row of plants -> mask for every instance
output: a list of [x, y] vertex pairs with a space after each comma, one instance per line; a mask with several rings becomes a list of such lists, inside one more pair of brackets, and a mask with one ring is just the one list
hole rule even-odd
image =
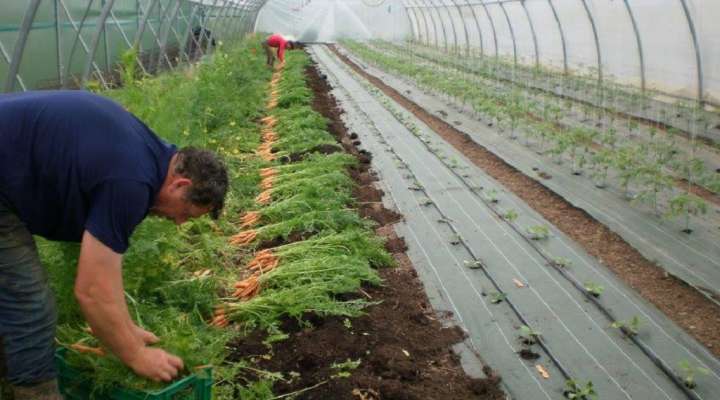
[[[466, 179], [470, 176], [462, 171], [465, 167], [442, 152], [428, 135], [423, 134], [416, 124], [395, 106], [394, 102], [367, 81], [361, 80], [362, 85], [401, 123], [424, 144], [431, 153], [452, 170], [479, 196], [483, 202], [514, 230], [526, 238], [531, 246], [546, 260], [548, 265], [556, 270], [579, 290], [594, 304], [603, 310], [603, 314], [611, 321], [610, 327], [615, 328], [644, 349], [650, 349], [638, 336], [642, 320], [637, 315], [627, 320], [616, 320], [612, 312], [601, 303], [599, 298], [605, 290], [603, 286], [591, 281], [580, 282], [571, 272], [572, 264], [571, 260], [548, 253], [538, 242], [550, 240], [552, 236], [549, 228], [545, 225], [530, 225], [522, 227], [516, 222], [520, 215], [514, 208], [502, 209], [495, 189], [476, 187]], [[709, 374], [709, 370], [686, 359], [679, 361], [675, 368], [671, 369], [656, 357], [658, 364], [668, 375], [688, 389], [693, 389], [697, 386], [696, 377]], [[523, 348], [520, 352], [534, 360], [540, 356], [533, 351], [535, 345], [540, 345], [543, 339], [542, 333], [527, 325], [520, 325], [518, 339]], [[563, 393], [567, 399], [598, 398], [592, 382], [582, 383], [576, 379], [568, 378]], [[478, 260], [465, 260], [465, 266], [470, 269], [483, 271], [486, 275], [490, 274], [489, 266]], [[507, 293], [496, 287], [498, 291], [489, 293], [490, 303], [498, 304], [510, 300]], [[449, 243], [455, 246], [464, 243], [464, 238], [454, 234]], [[410, 167], [395, 153], [396, 163], [405, 170]], [[424, 188], [416, 181], [409, 189], [424, 192]], [[394, 152], [381, 135], [377, 133], [381, 144], [385, 144], [389, 151]], [[425, 206], [435, 204], [429, 199], [420, 203]], [[437, 222], [451, 224], [450, 220], [442, 219]], [[406, 177], [415, 178], [411, 171]], [[346, 67], [347, 72], [353, 73]]]
[[515, 140], [522, 134], [527, 146], [535, 145], [537, 153], [550, 156], [559, 164], [567, 162], [574, 175], [588, 174], [598, 187], [603, 188], [614, 182], [635, 204], [645, 204], [658, 215], [668, 218], [681, 217], [685, 220], [685, 232], [690, 233], [690, 217], [706, 213], [708, 209], [707, 201], [693, 193], [694, 186], [701, 181], [715, 190], [720, 190], [720, 179], [706, 168], [704, 162], [694, 154], [700, 141], [693, 141], [690, 152], [684, 153], [676, 146], [676, 135], [656, 136], [644, 144], [621, 137], [611, 123], [605, 129], [567, 124], [561, 121], [565, 112], [563, 106], [567, 101], [560, 97], [529, 91], [517, 85], [508, 85], [502, 82], [496, 85], [475, 81], [469, 85], [467, 74], [457, 69], [445, 67], [439, 75], [437, 64], [412, 62], [412, 56], [400, 52], [386, 51], [387, 45], [381, 50], [356, 42], [346, 42], [346, 46], [360, 57], [385, 69], [411, 79], [421, 88], [441, 94], [460, 103], [469, 105], [489, 125], [497, 125], [508, 138]]
[[[185, 377], [201, 367], [212, 366], [215, 379], [214, 399], [273, 398], [272, 382], [284, 377], [264, 372], [254, 381], [237, 380], [241, 371], [253, 370], [249, 361], [228, 362], [227, 341], [260, 328], [271, 332], [270, 341], [286, 338], [279, 328], [282, 318], [302, 319], [307, 314], [358, 316], [369, 303], [362, 300], [346, 300], [336, 295], [355, 291], [363, 283], [378, 284], [380, 280], [374, 267], [393, 264], [368, 222], [357, 216], [351, 193], [353, 183], [347, 170], [356, 160], [342, 153], [326, 155], [313, 152], [317, 146], [336, 143], [326, 129], [326, 121], [310, 108], [312, 97], [303, 77], [308, 58], [300, 52], [289, 54], [286, 67], [272, 76], [265, 64], [260, 38], [252, 36], [230, 49], [220, 45], [212, 58], [172, 73], [154, 77], [142, 76], [130, 56], [122, 68], [123, 88], [101, 93], [120, 102], [166, 140], [181, 147], [189, 145], [211, 149], [221, 154], [229, 168], [230, 184], [224, 216], [216, 221], [203, 217], [176, 227], [172, 222], [150, 217], [137, 227], [123, 262], [124, 286], [130, 313], [137, 324], [160, 337], [159, 346], [185, 360]], [[73, 244], [49, 242], [39, 239], [39, 250], [58, 300], [59, 320], [57, 342], [66, 349], [65, 362], [89, 380], [98, 399], [117, 386], [149, 392], [166, 386], [140, 378], [102, 348], [86, 325], [72, 294], [79, 246]]]
[[[667, 171], [674, 176], [704, 187], [712, 192], [720, 193], [720, 177], [717, 173], [717, 148], [709, 147], [697, 138], [709, 130], [711, 121], [718, 119], [718, 115], [702, 109], [696, 104], [680, 101], [673, 103], [662, 103], [652, 100], [650, 92], [642, 92], [630, 87], [615, 88], [612, 83], [601, 85], [595, 80], [572, 74], [559, 74], [544, 70], [542, 67], [524, 68], [528, 71], [532, 71], [535, 78], [521, 79], [514, 75], [515, 67], [506, 64], [503, 69], [483, 67], [486, 62], [496, 63], [494, 59], [477, 61], [450, 57], [433, 49], [397, 46], [384, 41], [372, 41], [371, 47], [396, 54], [404, 54], [419, 58], [425, 62], [464, 73], [465, 83], [479, 84], [493, 87], [497, 90], [519, 89], [525, 99], [527, 111], [539, 118], [549, 120], [552, 116], [552, 122], [568, 129], [582, 129], [616, 137], [618, 141], [638, 142], [642, 145], [656, 143], [661, 140], [674, 147], [676, 159], [692, 160], [696, 165], [690, 180], [686, 177], [687, 171], [681, 169], [679, 164], [668, 165]], [[637, 103], [642, 103], [640, 108], [646, 112], [656, 105], [663, 105], [655, 115], [647, 116], [648, 122], [626, 117], [627, 112], [636, 109]], [[683, 120], [676, 125], [684, 129], [662, 124], [668, 112]], [[630, 104], [622, 104], [617, 107], [604, 105], [604, 100], [613, 104], [616, 99], [629, 99]], [[547, 81], [547, 87], [540, 87], [534, 83]], [[509, 77], [499, 76], [500, 71], [512, 75]], [[603, 145], [600, 141], [595, 138], [594, 145]], [[457, 98], [465, 104], [467, 98]], [[710, 159], [714, 165], [705, 165]], [[596, 96], [598, 90], [603, 96]], [[579, 80], [586, 83], [573, 83]]]
[[[718, 123], [717, 108], [704, 108], [694, 101], [681, 98], [674, 102], [665, 101], [669, 95], [649, 89], [643, 90], [638, 86], [621, 83], [607, 73], [603, 74], [603, 80], [599, 81], [597, 67], [588, 67], [581, 64], [567, 73], [556, 68], [524, 63], [515, 63], [512, 57], [505, 56], [493, 57], [480, 57], [473, 55], [449, 55], [438, 48], [408, 41], [403, 49], [419, 56], [450, 66], [459, 67], [492, 80], [502, 80], [533, 91], [537, 90], [584, 103], [588, 107], [601, 114], [609, 112], [639, 116], [644, 119], [678, 129], [697, 136], [706, 135], [714, 122]], [[400, 47], [384, 41], [379, 40], [371, 42], [380, 47]]]

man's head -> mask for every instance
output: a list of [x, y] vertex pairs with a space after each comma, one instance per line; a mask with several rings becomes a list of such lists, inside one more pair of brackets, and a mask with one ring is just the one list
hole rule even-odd
[[197, 218], [209, 212], [212, 218], [217, 219], [224, 205], [224, 201], [228, 186], [228, 177], [226, 167], [216, 154], [210, 151], [189, 147], [180, 150], [171, 161], [167, 176], [157, 196], [152, 210], [154, 214], [173, 220], [177, 224], [181, 224], [192, 218]]
[[301, 45], [300, 42], [296, 41], [288, 41], [287, 46], [288, 49], [291, 50], [300, 49]]

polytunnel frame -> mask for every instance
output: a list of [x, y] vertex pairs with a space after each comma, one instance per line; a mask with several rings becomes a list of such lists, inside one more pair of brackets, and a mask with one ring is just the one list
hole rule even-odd
[[[60, 87], [67, 88], [71, 73], [70, 68], [78, 44], [86, 55], [80, 76], [80, 87], [85, 87], [94, 70], [102, 86], [107, 89], [109, 86], [103, 75], [103, 71], [94, 59], [104, 38], [106, 62], [108, 69], [111, 62], [107, 47], [107, 38], [108, 26], [114, 24], [128, 48], [140, 48], [143, 36], [148, 28], [159, 54], [152, 55], [146, 63], [136, 54], [136, 60], [139, 67], [145, 74], [155, 63], [159, 69], [163, 60], [172, 71], [174, 66], [167, 53], [168, 39], [172, 33], [180, 49], [177, 61], [184, 59], [189, 62], [191, 57], [187, 50], [189, 40], [192, 40], [196, 48], [200, 48], [209, 22], [214, 17], [215, 26], [222, 26], [222, 30], [231, 38], [252, 27], [249, 16], [255, 19], [267, 0], [222, 0], [222, 6], [217, 6], [218, 0], [214, 0], [211, 7], [206, 3], [190, 0], [170, 0], [164, 8], [162, 0], [152, 0], [148, 2], [136, 1], [137, 17], [141, 18], [135, 36], [131, 41], [113, 11], [115, 0], [101, 0], [101, 10], [96, 22], [97, 29], [93, 33], [89, 46], [82, 34], [86, 20], [95, 0], [89, 0], [82, 18], [78, 21], [73, 17], [64, 0], [46, 0], [52, 2], [52, 15], [54, 19], [55, 39], [55, 55], [57, 59], [57, 78]], [[17, 83], [22, 91], [29, 90], [20, 71], [29, 36], [33, 28], [33, 23], [43, 0], [31, 0], [25, 10], [11, 54], [0, 41], [0, 55], [9, 66], [3, 92], [14, 92]], [[59, 21], [66, 18], [74, 38], [67, 58], [68, 64], [66, 68], [61, 40], [61, 30]], [[192, 25], [198, 10], [207, 9], [208, 13], [201, 18], [201, 36], [198, 41], [192, 33]], [[147, 22], [157, 3], [160, 10], [158, 32]], [[186, 30], [184, 38], [174, 26], [177, 21], [183, 23]], [[192, 10], [188, 19], [183, 9], [183, 5], [192, 5]], [[227, 26], [233, 20], [238, 21], [235, 28], [226, 32]], [[213, 41], [208, 39], [203, 54], [209, 52]], [[144, 10], [141, 3], [150, 3]]]
[[[501, 9], [508, 25], [513, 46], [513, 61], [517, 65], [517, 45], [513, 23], [505, 7], [505, 3], [520, 2], [524, 12], [533, 40], [536, 67], [540, 67], [540, 52], [535, 25], [526, 5], [526, 0], [510, 0], [474, 1], [466, 0], [461, 4], [455, 0], [450, 0], [457, 11], [463, 24], [466, 40], [466, 55], [470, 54], [470, 44], [466, 21], [463, 17], [461, 7], [467, 6], [472, 14], [478, 32], [480, 44], [480, 55], [485, 56], [482, 27], [474, 6], [480, 6], [486, 15], [492, 31], [495, 50], [495, 58], [499, 58], [499, 50], [497, 34], [494, 19], [488, 9], [488, 5], [498, 5]], [[421, 22], [418, 13], [422, 15], [426, 45], [430, 46], [430, 36], [428, 20], [428, 15], [432, 23], [435, 38], [434, 46], [439, 48], [438, 25], [429, 8], [433, 9], [437, 15], [444, 37], [444, 48], [447, 53], [448, 45], [445, 23], [440, 16], [438, 8], [442, 7], [449, 16], [453, 31], [456, 51], [458, 38], [454, 20], [445, 1], [438, 0], [439, 5], [430, 0], [422, 3], [409, 0], [405, 0], [401, 3], [405, 9], [409, 20], [411, 12], [415, 20], [415, 24], [410, 21], [413, 37], [422, 42]], [[704, 81], [704, 73], [702, 63], [702, 53], [696, 28], [686, 0], [678, 0], [682, 8], [690, 35], [695, 56], [697, 87], [697, 101], [702, 108], [705, 104]], [[628, 0], [622, 0], [634, 33], [639, 63], [640, 90], [645, 93], [647, 89], [647, 82], [645, 52], [642, 36], [632, 6]], [[588, 4], [587, 0], [575, 0], [580, 2], [586, 15], [592, 31], [597, 64], [597, 73], [598, 85], [604, 82], [603, 53], [596, 18]], [[562, 21], [553, 0], [547, 0], [559, 33], [563, 57], [563, 73], [566, 75], [570, 73], [567, 39]]]

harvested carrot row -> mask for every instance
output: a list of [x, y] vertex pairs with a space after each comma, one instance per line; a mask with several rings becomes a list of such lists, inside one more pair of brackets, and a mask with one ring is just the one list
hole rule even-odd
[[248, 244], [254, 240], [257, 234], [255, 230], [244, 231], [239, 233], [235, 235], [230, 238], [230, 244], [242, 246]]
[[260, 171], [260, 176], [264, 178], [266, 177], [273, 176], [277, 175], [278, 171], [277, 169], [270, 167], [266, 168], [262, 168]]
[[248, 268], [257, 273], [263, 274], [268, 272], [276, 268], [279, 264], [279, 258], [270, 259], [264, 260], [260, 263], [256, 264]]
[[275, 177], [274, 176], [270, 176], [261, 180], [261, 182], [260, 186], [262, 190], [268, 190], [272, 188], [275, 181]]
[[262, 192], [255, 199], [257, 203], [262, 205], [267, 204], [270, 202], [271, 198], [271, 192], [270, 190], [266, 190]]
[[101, 348], [97, 347], [92, 347], [84, 345], [80, 343], [75, 343], [70, 346], [72, 349], [77, 351], [81, 353], [93, 354], [101, 357], [106, 355], [105, 351]]
[[252, 226], [258, 223], [261, 217], [260, 213], [256, 211], [250, 211], [252, 212], [247, 212], [241, 219], [242, 225], [241, 223], [241, 228], [247, 228]]
[[278, 122], [277, 121], [276, 117], [269, 115], [270, 116], [262, 117], [260, 121], [264, 124], [270, 126], [271, 126]]
[[248, 278], [240, 282], [236, 283], [237, 290], [233, 293], [233, 297], [244, 300], [250, 299], [259, 293], [259, 283], [257, 275], [253, 275]]

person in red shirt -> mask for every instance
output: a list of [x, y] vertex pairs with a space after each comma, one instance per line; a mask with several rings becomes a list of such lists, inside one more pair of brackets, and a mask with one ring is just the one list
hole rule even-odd
[[288, 40], [280, 34], [276, 33], [276, 34], [271, 35], [263, 42], [263, 46], [266, 52], [267, 58], [267, 64], [270, 68], [274, 65], [275, 57], [272, 48], [277, 48], [277, 57], [282, 66], [285, 60], [284, 56], [285, 50], [292, 50], [298, 48], [298, 42]]

